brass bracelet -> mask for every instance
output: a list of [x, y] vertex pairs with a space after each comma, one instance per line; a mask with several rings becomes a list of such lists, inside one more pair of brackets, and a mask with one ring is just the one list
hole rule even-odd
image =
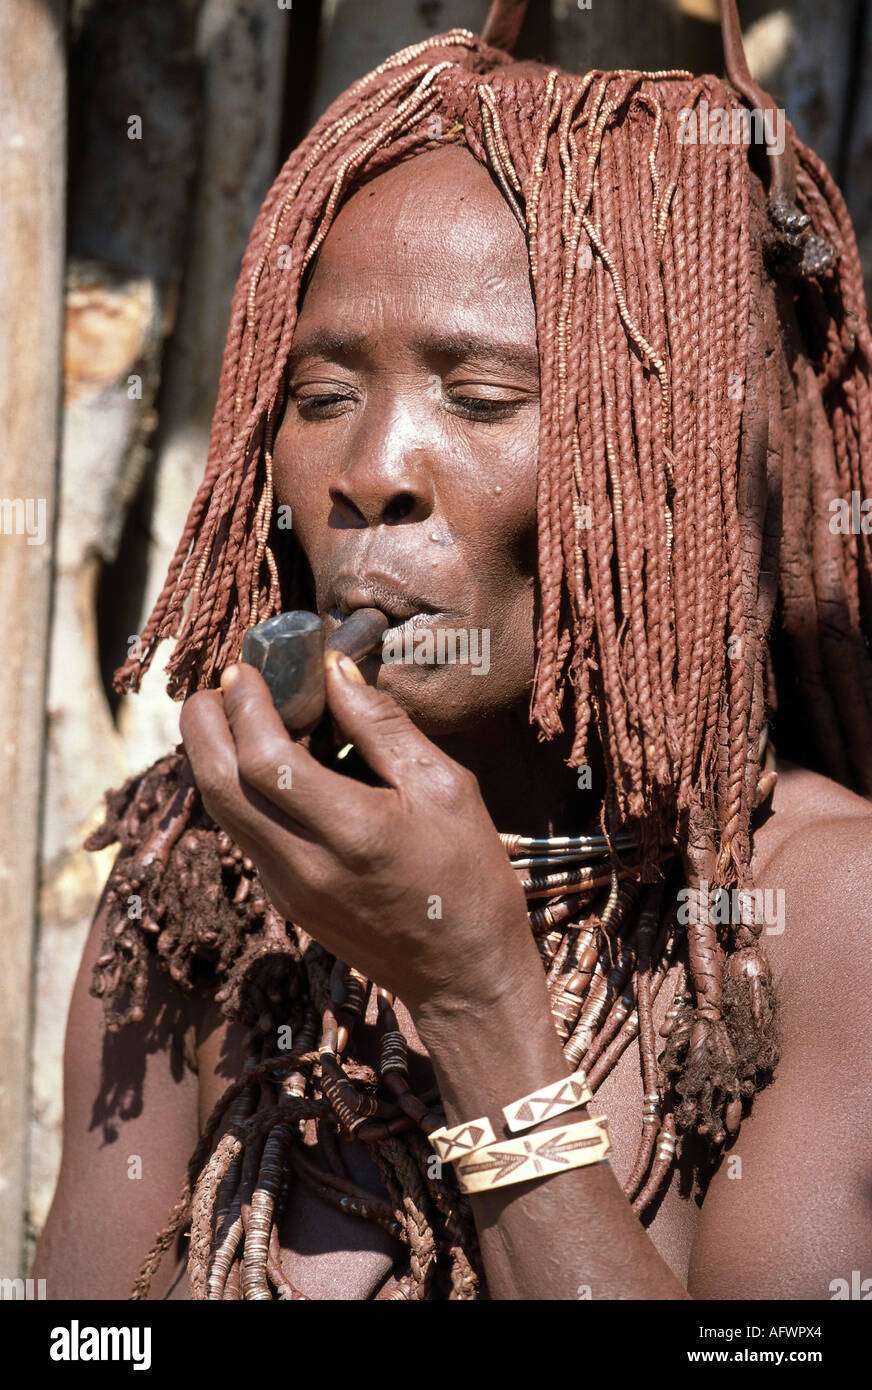
[[480, 1147], [457, 1162], [455, 1169], [461, 1191], [467, 1193], [482, 1192], [602, 1161], [612, 1153], [606, 1116], [598, 1116], [560, 1128], [556, 1128], [537, 1134]]

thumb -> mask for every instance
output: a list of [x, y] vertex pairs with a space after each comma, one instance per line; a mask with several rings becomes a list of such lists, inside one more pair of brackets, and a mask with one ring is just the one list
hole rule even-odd
[[443, 755], [412, 722], [404, 711], [390, 695], [366, 684], [356, 665], [348, 657], [334, 651], [325, 656], [325, 675], [328, 707], [341, 733], [351, 742], [373, 771], [387, 783], [398, 789], [415, 778], [417, 772], [431, 771]]

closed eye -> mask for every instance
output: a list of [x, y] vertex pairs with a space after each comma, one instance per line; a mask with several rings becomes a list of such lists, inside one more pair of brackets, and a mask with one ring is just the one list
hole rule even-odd
[[529, 403], [529, 397], [511, 400], [464, 396], [451, 396], [450, 406], [457, 409], [451, 413], [458, 413], [467, 418], [482, 422], [493, 422], [509, 418], [521, 408]]
[[342, 392], [326, 392], [306, 395], [295, 393], [295, 399], [299, 415], [304, 419], [311, 420], [336, 418], [343, 413], [344, 408], [355, 400], [354, 394]]

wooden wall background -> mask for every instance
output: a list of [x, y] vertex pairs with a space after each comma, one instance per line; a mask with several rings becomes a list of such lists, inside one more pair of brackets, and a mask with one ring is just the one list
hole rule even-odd
[[[22, 1273], [52, 1197], [62, 1137], [61, 1065], [66, 1012], [84, 937], [111, 858], [83, 853], [80, 842], [99, 815], [103, 791], [167, 750], [176, 741], [178, 708], [163, 694], [159, 659], [138, 698], [116, 701], [107, 685], [155, 597], [202, 469], [231, 294], [248, 230], [281, 159], [338, 92], [399, 47], [456, 25], [478, 28], [488, 0], [137, 0], [8, 0], [0, 9], [0, 393], [2, 497], [45, 499], [48, 522], [44, 544], [13, 533], [0, 535], [0, 1127], [0, 1277]], [[872, 0], [739, 0], [751, 69], [830, 166], [847, 196], [868, 268], [872, 267]], [[722, 70], [714, 0], [532, 0], [517, 54], [555, 61], [567, 69], [670, 66]]]

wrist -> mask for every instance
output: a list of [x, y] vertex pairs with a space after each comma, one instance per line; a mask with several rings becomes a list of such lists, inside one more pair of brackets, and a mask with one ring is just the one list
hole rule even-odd
[[502, 1108], [523, 1095], [563, 1078], [569, 1071], [553, 1024], [543, 972], [534, 948], [534, 972], [515, 972], [490, 991], [474, 990], [464, 998], [458, 994], [428, 1001], [412, 1015], [418, 1032], [427, 1050], [436, 1073], [449, 1124], [484, 1115], [499, 1117]]
[[431, 1056], [454, 1051], [461, 1041], [468, 1047], [485, 1048], [490, 1035], [496, 1037], [501, 1029], [531, 1013], [549, 1012], [544, 976], [537, 951], [525, 917], [518, 930], [504, 928], [488, 940], [479, 935], [472, 950], [467, 949], [462, 965], [444, 974], [440, 984], [414, 1005], [408, 1005], [417, 1029]]

